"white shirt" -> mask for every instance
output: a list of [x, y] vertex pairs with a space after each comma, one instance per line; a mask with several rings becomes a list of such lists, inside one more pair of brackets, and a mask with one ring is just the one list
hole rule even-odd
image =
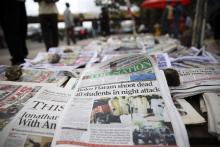
[[39, 14], [58, 14], [58, 11], [55, 3], [47, 3], [43, 1], [42, 1], [38, 3], [39, 5]]
[[65, 8], [67, 9], [64, 11], [64, 20], [66, 28], [68, 28], [74, 26], [74, 19], [72, 14], [71, 13], [71, 12], [69, 8]]

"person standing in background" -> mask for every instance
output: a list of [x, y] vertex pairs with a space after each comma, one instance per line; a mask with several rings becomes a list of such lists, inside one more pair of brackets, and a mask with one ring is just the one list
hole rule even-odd
[[41, 26], [43, 37], [43, 38], [46, 48], [47, 52], [51, 47], [57, 47], [59, 43], [58, 36], [58, 11], [56, 6], [56, 2], [59, 0], [35, 0], [33, 1], [38, 2], [39, 6], [39, 18]]
[[103, 36], [106, 36], [110, 34], [110, 27], [109, 23], [110, 21], [109, 17], [108, 10], [106, 7], [102, 7], [101, 11], [102, 11], [100, 15], [100, 19], [101, 33]]
[[66, 8], [64, 12], [64, 19], [66, 31], [67, 37], [67, 45], [70, 45], [70, 39], [72, 40], [74, 44], [76, 43], [74, 31], [74, 20], [73, 15], [72, 15], [70, 10], [69, 7], [70, 7], [69, 3], [66, 3]]
[[187, 47], [191, 47], [192, 37], [192, 25], [193, 23], [191, 18], [188, 14], [186, 17], [185, 25], [185, 29], [181, 36], [180, 37], [181, 44]]
[[27, 56], [28, 54], [28, 50], [26, 45], [27, 25], [27, 18], [25, 4], [25, 0], [3, 0], [1, 1], [0, 10], [0, 24], [2, 28], [9, 51], [12, 58], [11, 59], [11, 64], [14, 65], [19, 65], [25, 62], [24, 60]]
[[171, 2], [168, 2], [166, 7], [163, 13], [162, 20], [163, 29], [163, 33], [167, 33], [171, 36], [173, 37], [173, 30], [174, 14], [174, 9], [172, 5], [171, 6]]
[[92, 23], [92, 31], [93, 37], [96, 37], [98, 34], [98, 20], [93, 20]]
[[218, 46], [220, 46], [220, 27], [219, 29], [220, 25], [220, 20], [219, 22], [220, 18], [220, 7], [218, 8], [212, 12], [209, 19], [210, 19], [209, 21], [214, 34], [215, 44]]
[[181, 2], [177, 2], [176, 7], [174, 9], [174, 25], [173, 23], [174, 28], [173, 26], [174, 32], [174, 38], [178, 38], [178, 39], [180, 38], [180, 34], [182, 34], [184, 32], [185, 28], [185, 15], [186, 15], [184, 10], [181, 4], [179, 3]]

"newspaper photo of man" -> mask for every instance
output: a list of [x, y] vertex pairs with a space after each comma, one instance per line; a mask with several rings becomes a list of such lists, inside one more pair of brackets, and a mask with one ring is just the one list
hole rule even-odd
[[99, 124], [122, 123], [125, 124], [131, 124], [133, 120], [141, 118], [144, 119], [154, 119], [161, 120], [164, 114], [164, 103], [159, 95], [149, 95], [147, 96], [139, 95], [137, 96], [118, 96], [111, 98], [105, 98], [99, 99], [94, 101], [91, 115], [91, 119], [90, 123]]
[[90, 121], [91, 123], [100, 124], [104, 124], [117, 123], [121, 123], [120, 119], [121, 118], [117, 115], [112, 114], [110, 109], [111, 109], [109, 105], [108, 106], [108, 101], [111, 99], [109, 98], [105, 99], [101, 99], [97, 100], [94, 101], [92, 113]]
[[170, 122], [155, 122], [151, 121], [145, 122], [136, 121], [134, 124], [133, 137], [133, 143], [136, 145], [176, 145], [176, 143], [174, 133], [172, 129], [171, 124]]

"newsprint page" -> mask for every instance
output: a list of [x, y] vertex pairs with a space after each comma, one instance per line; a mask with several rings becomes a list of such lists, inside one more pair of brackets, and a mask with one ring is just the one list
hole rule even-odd
[[58, 119], [65, 107], [65, 106], [72, 96], [72, 91], [67, 90], [57, 87], [45, 86], [39, 90], [33, 97], [26, 102], [24, 106], [13, 119], [8, 125], [7, 129], [4, 129], [1, 133], [0, 138], [1, 138], [0, 142], [0, 146], [5, 147], [50, 147], [53, 138], [54, 132], [57, 126]]
[[38, 83], [15, 82], [5, 81], [1, 81], [0, 84], [0, 138], [3, 133], [3, 131], [7, 129], [10, 123], [17, 114], [24, 106], [28, 101], [30, 99], [43, 87], [43, 85]]
[[153, 61], [149, 56], [137, 54], [132, 54], [115, 58], [115, 59], [87, 68], [81, 76], [75, 89], [74, 96], [66, 106], [58, 124], [52, 144], [52, 146], [60, 147], [67, 146], [90, 146], [97, 147], [101, 146], [105, 147], [130, 146], [138, 146], [159, 147], [163, 146], [178, 147], [189, 147], [188, 137], [183, 123], [179, 114], [173, 104], [169, 92], [164, 75], [158, 69]]

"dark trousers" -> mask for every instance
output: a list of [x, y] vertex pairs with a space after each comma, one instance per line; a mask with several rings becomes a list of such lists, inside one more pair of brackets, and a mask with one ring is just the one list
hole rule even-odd
[[73, 43], [76, 44], [75, 36], [74, 31], [74, 27], [68, 27], [70, 28], [66, 28], [67, 40], [67, 45], [70, 45], [70, 41], [71, 39]]
[[58, 25], [57, 27], [58, 18], [57, 14], [42, 14], [40, 15], [39, 16], [40, 22], [43, 36], [43, 40], [44, 40], [46, 46], [46, 50], [48, 51], [50, 47], [57, 47], [59, 42], [58, 37]]
[[26, 13], [25, 4], [24, 2], [20, 2], [13, 0], [3, 0], [0, 5], [0, 23], [2, 27], [4, 33], [5, 39], [9, 49], [10, 54], [12, 57], [11, 61], [13, 65], [22, 63], [24, 62], [24, 58], [28, 55], [28, 51], [26, 45], [27, 24], [27, 17]]

